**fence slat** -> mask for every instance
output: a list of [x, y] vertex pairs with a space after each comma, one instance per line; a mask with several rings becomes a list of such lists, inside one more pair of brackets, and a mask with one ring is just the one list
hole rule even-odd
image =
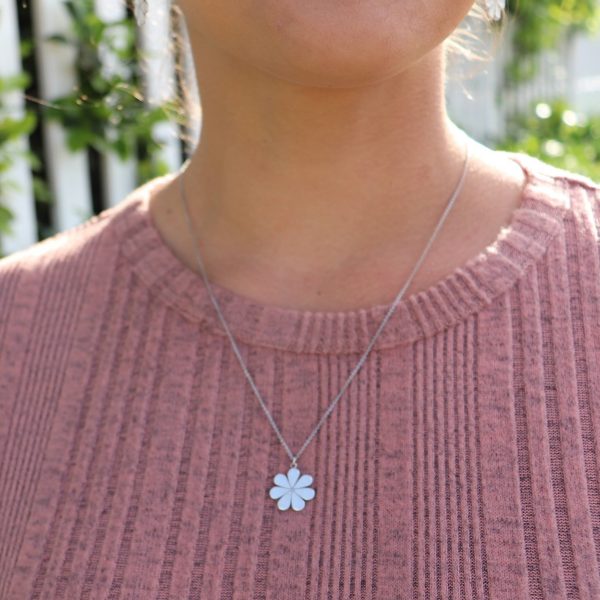
[[[143, 64], [145, 95], [148, 104], [161, 104], [172, 97], [175, 91], [174, 60], [172, 52], [166, 50], [171, 48], [171, 23], [169, 7], [171, 3], [167, 0], [156, 0], [148, 3], [149, 11], [140, 35], [143, 54]], [[154, 130], [157, 138], [165, 142], [159, 157], [168, 164], [170, 171], [176, 171], [181, 165], [181, 143], [177, 126], [170, 122], [163, 122], [156, 125]]]
[[[45, 155], [49, 183], [55, 199], [53, 206], [53, 223], [56, 230], [66, 230], [82, 222], [93, 214], [87, 152], [72, 152], [67, 148], [65, 130], [57, 123], [44, 123]], [[59, 33], [69, 35], [69, 18], [62, 0], [45, 0], [32, 2], [33, 27], [39, 76], [40, 94], [47, 101], [69, 93], [76, 83], [74, 67], [75, 49], [69, 46], [47, 41], [47, 36]]]
[[571, 57], [572, 75], [575, 84], [572, 88], [572, 102], [577, 110], [589, 113], [598, 113], [600, 109], [600, 35], [594, 37], [576, 36]]
[[[13, 212], [14, 218], [11, 223], [11, 233], [3, 234], [0, 240], [3, 254], [8, 254], [26, 248], [37, 241], [36, 216], [32, 185], [32, 176], [28, 163], [24, 160], [16, 160], [12, 166], [3, 174], [3, 178], [12, 184], [3, 191], [2, 204]], [[19, 32], [16, 6], [13, 0], [0, 0], [0, 56], [0, 77], [9, 77], [19, 74], [22, 70], [19, 43]], [[18, 119], [22, 118], [25, 112], [24, 98], [22, 92], [14, 91], [4, 96], [5, 108], [4, 115]], [[15, 156], [29, 148], [28, 139], [24, 137], [14, 143]]]
[[[124, 161], [114, 154], [104, 154], [102, 158], [102, 173], [104, 184], [104, 193], [103, 202], [105, 207], [117, 205], [131, 191], [136, 187], [136, 172], [137, 168], [135, 158]], [[106, 23], [110, 23], [125, 18], [127, 13], [126, 6], [123, 0], [95, 0], [96, 15]], [[123, 66], [119, 64], [119, 58], [108, 52], [106, 48], [101, 48], [103, 67], [107, 74], [115, 74]], [[115, 32], [116, 42], [124, 38], [124, 32]]]

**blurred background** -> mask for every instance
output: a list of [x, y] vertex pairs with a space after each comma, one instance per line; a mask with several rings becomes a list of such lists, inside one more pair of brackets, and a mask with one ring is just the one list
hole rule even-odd
[[[0, 0], [0, 256], [5, 256], [80, 223], [124, 199], [127, 194], [146, 181], [179, 168], [197, 143], [201, 126], [201, 110], [193, 110], [199, 99], [184, 29], [169, 8], [169, 0], [153, 0], [147, 20], [140, 26], [124, 0]], [[447, 106], [452, 119], [471, 136], [489, 147], [524, 152], [600, 182], [600, 0], [524, 0], [510, 2], [503, 22], [491, 27], [474, 17], [464, 20], [460, 41], [468, 50], [448, 56]]]

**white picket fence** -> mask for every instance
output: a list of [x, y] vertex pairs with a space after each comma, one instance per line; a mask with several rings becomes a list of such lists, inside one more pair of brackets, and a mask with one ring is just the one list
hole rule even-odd
[[[451, 81], [447, 89], [447, 102], [450, 116], [473, 137], [485, 143], [502, 135], [506, 111], [525, 106], [533, 99], [565, 95], [579, 111], [598, 112], [600, 108], [600, 37], [592, 40], [581, 36], [572, 44], [542, 57], [541, 76], [518, 91], [518, 97], [506, 98], [497, 106], [495, 98], [501, 67], [506, 58], [506, 48], [502, 47], [496, 58], [480, 75], [465, 82]], [[54, 230], [65, 230], [80, 223], [93, 214], [87, 153], [74, 153], [67, 149], [64, 130], [56, 123], [44, 123], [45, 164], [50, 188], [55, 199], [51, 209]], [[31, 0], [40, 94], [44, 100], [51, 100], [70, 91], [75, 83], [72, 48], [47, 41], [47, 36], [68, 31], [69, 24], [62, 0]], [[167, 0], [155, 0], [150, 3], [152, 10], [141, 33], [141, 42], [147, 58], [145, 93], [148, 102], [162, 102], [174, 92], [173, 58], [163, 51], [169, 46], [171, 22], [167, 13]], [[6, 176], [18, 184], [18, 189], [9, 191], [1, 200], [15, 215], [11, 234], [0, 236], [0, 247], [5, 255], [37, 242], [32, 177], [26, 161], [18, 161]], [[0, 77], [13, 75], [22, 71], [19, 53], [19, 34], [16, 4], [19, 0], [0, 0]], [[123, 162], [111, 155], [102, 157], [102, 175], [105, 182], [103, 204], [107, 207], [120, 202], [135, 186], [135, 162]], [[172, 170], [179, 168], [181, 161], [181, 148], [176, 127], [172, 124], [161, 124], [157, 133], [166, 142], [163, 158]], [[96, 0], [97, 14], [107, 22], [120, 19], [125, 15], [124, 0]], [[15, 93], [6, 101], [16, 115], [23, 114], [24, 102], [21, 94]], [[108, 55], [105, 69], [119, 68]], [[22, 139], [16, 146], [26, 149], [28, 140]]]
[[[93, 215], [91, 186], [87, 153], [81, 152], [74, 153], [67, 148], [65, 132], [57, 122], [43, 122], [44, 158], [49, 186], [55, 200], [52, 205], [52, 220], [55, 231], [67, 230]], [[75, 51], [72, 47], [47, 41], [49, 35], [69, 32], [69, 19], [62, 0], [33, 0], [31, 4], [35, 50], [41, 99], [49, 101], [70, 92], [76, 83], [73, 60]], [[175, 90], [173, 57], [164, 51], [170, 43], [170, 21], [167, 11], [167, 2], [151, 2], [151, 11], [141, 32], [141, 42], [147, 62], [144, 67], [145, 79], [144, 94], [148, 103], [163, 103]], [[10, 235], [3, 235], [0, 240], [3, 253], [7, 254], [29, 246], [37, 241], [32, 178], [32, 174], [25, 160], [19, 160], [5, 176], [18, 185], [7, 191], [1, 202], [15, 214]], [[22, 71], [19, 49], [19, 33], [16, 5], [17, 0], [0, 0], [0, 77], [14, 75]], [[103, 204], [108, 207], [118, 203], [136, 186], [136, 164], [132, 161], [125, 162], [112, 155], [103, 155], [102, 160], [102, 175], [105, 182]], [[176, 125], [169, 123], [162, 123], [157, 126], [156, 136], [166, 141], [161, 157], [173, 171], [181, 165], [181, 143]], [[108, 22], [124, 18], [126, 10], [124, 0], [96, 0], [96, 10], [99, 17]], [[22, 116], [25, 102], [21, 93], [14, 93], [5, 99], [12, 115]], [[118, 68], [112, 56], [106, 55], [104, 67], [108, 70]], [[18, 147], [27, 149], [27, 139], [19, 141]]]
[[[28, 165], [25, 161], [17, 161], [6, 174], [7, 178], [18, 185], [18, 189], [10, 189], [1, 201], [17, 216], [12, 223], [13, 233], [9, 236], [3, 236], [1, 240], [4, 254], [27, 246], [36, 240], [36, 218], [33, 200], [33, 189], [31, 175]], [[17, 8], [13, 0], [0, 0], [0, 54], [2, 58], [0, 62], [0, 77], [12, 76], [21, 72], [21, 61], [19, 49], [19, 32], [17, 24]], [[15, 92], [7, 95], [5, 99], [16, 119], [22, 117], [24, 112], [24, 99], [20, 93]], [[15, 150], [20, 151], [27, 147], [27, 140], [23, 138], [15, 143]]]

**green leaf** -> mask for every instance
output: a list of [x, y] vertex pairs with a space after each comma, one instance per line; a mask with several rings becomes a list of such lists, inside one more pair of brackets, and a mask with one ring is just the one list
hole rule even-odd
[[54, 42], [57, 43], [70, 45], [74, 43], [75, 42], [71, 39], [62, 34], [52, 34], [54, 35], [47, 36], [46, 40], [50, 42]]
[[10, 224], [14, 217], [14, 213], [7, 207], [0, 203], [0, 231], [4, 234], [10, 234], [12, 231]]

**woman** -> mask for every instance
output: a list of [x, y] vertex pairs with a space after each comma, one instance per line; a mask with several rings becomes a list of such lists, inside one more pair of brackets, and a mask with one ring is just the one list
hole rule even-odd
[[0, 598], [272, 598], [591, 599], [600, 597], [600, 186], [582, 176], [559, 170], [529, 156], [491, 150], [468, 139], [448, 118], [444, 102], [444, 52], [451, 34], [473, 6], [472, 0], [383, 1], [179, 0], [189, 28], [204, 109], [201, 142], [185, 171], [152, 182], [80, 226], [0, 261], [0, 443]]

